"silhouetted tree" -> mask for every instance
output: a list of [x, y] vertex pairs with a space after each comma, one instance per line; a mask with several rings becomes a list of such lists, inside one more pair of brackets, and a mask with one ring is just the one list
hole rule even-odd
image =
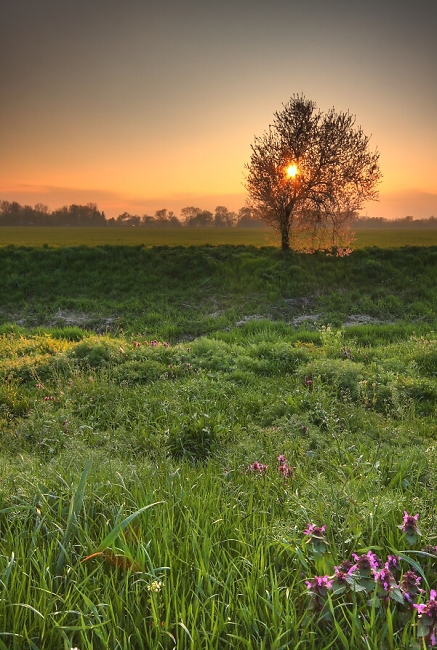
[[260, 218], [259, 211], [253, 209], [247, 206], [245, 206], [238, 210], [236, 227], [243, 228], [261, 227], [265, 227], [265, 222]]
[[128, 212], [124, 212], [116, 218], [116, 226], [129, 227], [137, 227], [141, 225], [141, 218], [137, 215], [132, 215]]
[[182, 225], [179, 220], [173, 212], [166, 209], [162, 209], [155, 212], [155, 225], [162, 227], [178, 227]]
[[273, 123], [263, 135], [254, 139], [250, 161], [245, 167], [248, 171], [245, 184], [253, 206], [259, 209], [263, 219], [280, 233], [283, 250], [289, 249], [291, 238], [294, 248], [310, 249], [336, 245], [344, 243], [350, 223], [365, 201], [377, 199], [376, 186], [382, 176], [379, 167], [379, 153], [368, 151], [369, 140], [360, 127], [355, 127], [355, 118], [348, 113], [337, 113], [332, 109], [326, 113], [316, 110], [316, 104], [302, 96], [293, 96], [281, 111], [275, 113]]
[[198, 207], [190, 206], [189, 207], [185, 207], [181, 209], [181, 216], [183, 221], [185, 225], [188, 225], [188, 222], [202, 212], [202, 209]]
[[155, 217], [146, 214], [141, 217], [141, 225], [144, 227], [152, 227], [154, 226], [156, 221]]
[[187, 219], [185, 223], [187, 227], [208, 227], [213, 225], [213, 214], [207, 210], [203, 210], [198, 213]]
[[219, 227], [232, 227], [236, 221], [237, 215], [233, 212], [229, 211], [227, 207], [223, 206], [217, 206], [215, 210], [214, 217], [214, 226]]

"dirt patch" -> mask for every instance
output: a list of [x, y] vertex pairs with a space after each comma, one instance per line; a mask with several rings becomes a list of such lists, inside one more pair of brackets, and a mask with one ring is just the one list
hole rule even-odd
[[293, 319], [290, 321], [290, 325], [297, 326], [301, 325], [305, 323], [315, 323], [320, 319], [321, 315], [322, 314], [314, 314], [310, 315], [302, 315]]
[[47, 326], [52, 327], [79, 327], [83, 329], [92, 329], [95, 331], [106, 331], [112, 329], [118, 319], [114, 316], [106, 317], [93, 317], [89, 314], [82, 312], [77, 312], [70, 310], [58, 310], [54, 316], [47, 322]]
[[86, 330], [88, 329], [99, 333], [113, 330], [117, 325], [119, 318], [115, 316], [106, 317], [96, 316], [83, 312], [79, 312], [71, 310], [59, 310], [53, 315], [47, 315], [47, 319], [35, 321], [31, 316], [23, 316], [22, 314], [10, 313], [0, 310], [1, 320], [13, 323], [23, 327], [33, 327], [36, 325], [41, 325], [45, 327], [57, 328], [68, 327], [78, 327]]
[[293, 298], [283, 299], [283, 301], [288, 308], [307, 309], [311, 309], [314, 304], [314, 296], [310, 295], [305, 297]]
[[237, 327], [241, 327], [245, 325], [248, 322], [256, 320], [264, 320], [269, 319], [269, 316], [265, 315], [255, 314], [253, 315], [249, 315], [242, 318], [241, 320], [236, 322], [235, 325]]
[[390, 324], [392, 321], [383, 321], [366, 314], [356, 314], [348, 316], [347, 320], [343, 323], [344, 327], [356, 326], [356, 325], [379, 324]]

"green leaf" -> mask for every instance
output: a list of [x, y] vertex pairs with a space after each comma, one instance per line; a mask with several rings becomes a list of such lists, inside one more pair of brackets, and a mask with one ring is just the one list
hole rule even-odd
[[66, 548], [69, 542], [72, 532], [77, 520], [77, 516], [82, 506], [85, 491], [86, 479], [91, 466], [91, 460], [89, 459], [86, 464], [81, 476], [76, 492], [72, 496], [67, 521], [66, 527], [62, 541], [60, 544], [61, 550], [56, 565], [56, 575], [59, 576], [62, 574], [66, 553]]
[[150, 508], [163, 503], [163, 501], [159, 501], [145, 506], [136, 511], [117, 524], [108, 534], [101, 543], [95, 551], [95, 553], [101, 552], [107, 549], [115, 540], [118, 536], [131, 522], [134, 519], [140, 514]]

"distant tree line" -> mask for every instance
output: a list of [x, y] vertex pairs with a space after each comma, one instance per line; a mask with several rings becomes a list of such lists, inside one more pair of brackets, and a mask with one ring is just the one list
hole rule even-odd
[[0, 226], [106, 226], [107, 222], [104, 212], [99, 211], [96, 204], [92, 203], [85, 205], [78, 205], [74, 204], [51, 211], [46, 205], [38, 203], [33, 207], [26, 205], [22, 206], [16, 202], [0, 201]]
[[74, 204], [51, 211], [46, 205], [38, 203], [33, 207], [27, 205], [23, 206], [16, 202], [0, 201], [0, 226], [36, 226], [79, 227], [89, 226], [100, 227], [175, 228], [186, 227], [190, 228], [207, 227], [225, 228], [236, 227], [264, 227], [265, 223], [257, 211], [248, 207], [243, 207], [237, 212], [230, 211], [224, 206], [217, 206], [214, 213], [197, 207], [188, 207], [182, 208], [180, 218], [166, 208], [155, 211], [154, 215], [138, 215], [125, 212], [114, 218], [106, 219], [104, 211], [99, 211], [96, 204], [78, 205]]
[[[236, 212], [230, 211], [224, 206], [217, 206], [214, 212], [191, 206], [183, 208], [179, 217], [167, 209], [156, 210], [154, 215], [138, 215], [125, 212], [114, 218], [106, 219], [104, 211], [99, 211], [96, 204], [90, 203], [85, 205], [71, 204], [51, 211], [46, 205], [39, 203], [33, 207], [28, 205], [23, 206], [16, 202], [0, 201], [0, 226], [34, 226], [81, 227], [88, 226], [101, 227], [178, 228], [185, 227], [189, 228], [208, 227], [224, 228], [237, 227], [243, 228], [262, 227], [266, 225], [259, 211], [249, 207], [242, 207]], [[412, 216], [391, 220], [381, 217], [363, 217], [355, 216], [352, 222], [352, 229], [371, 228], [437, 228], [437, 217], [431, 216], [426, 219], [416, 219]]]
[[403, 218], [391, 219], [391, 220], [381, 217], [356, 217], [351, 226], [356, 229], [367, 228], [437, 228], [437, 217], [431, 216], [428, 218], [416, 219], [412, 216], [407, 216]]

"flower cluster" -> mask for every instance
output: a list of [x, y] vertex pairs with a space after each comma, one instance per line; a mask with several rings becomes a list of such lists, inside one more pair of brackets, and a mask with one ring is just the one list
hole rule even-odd
[[[160, 343], [159, 341], [155, 339], [149, 341], [147, 340], [143, 341], [145, 346], [157, 347], [161, 344]], [[134, 341], [133, 345], [135, 346], [133, 347], [141, 347], [141, 343], [138, 341]], [[164, 347], [169, 347], [169, 343], [163, 340], [162, 345]]]
[[278, 468], [278, 473], [287, 479], [292, 477], [294, 472], [294, 471], [293, 467], [288, 465], [288, 461], [287, 460], [283, 455], [279, 455], [278, 458], [279, 467]]
[[253, 473], [258, 474], [265, 475], [268, 469], [268, 465], [255, 461], [255, 462], [248, 466], [247, 471]]
[[48, 396], [46, 396], [44, 397], [44, 401], [56, 401], [56, 397], [52, 395]]
[[353, 573], [357, 573], [363, 577], [367, 577], [371, 576], [374, 571], [377, 571], [381, 564], [381, 561], [376, 554], [369, 550], [366, 554], [358, 555], [353, 552], [352, 556], [355, 561], [355, 563], [350, 571]]
[[[346, 593], [346, 602], [351, 603], [353, 595], [362, 593], [366, 603], [373, 606], [379, 603], [380, 607], [386, 608], [389, 602], [402, 607], [403, 617], [417, 610], [418, 624], [418, 637], [424, 647], [437, 646], [437, 592], [431, 588], [428, 602], [418, 603], [426, 592], [421, 586], [422, 577], [412, 570], [402, 571], [401, 564], [402, 558], [396, 555], [388, 555], [385, 562], [370, 550], [362, 554], [352, 553], [352, 561], [346, 559], [338, 566], [334, 566], [334, 574], [316, 576], [306, 581], [307, 592], [311, 599], [309, 607], [320, 619], [332, 618], [333, 610], [328, 597], [336, 597]], [[316, 550], [320, 550], [316, 545], [321, 544], [326, 548], [325, 532], [327, 525], [319, 526], [310, 523], [304, 532], [307, 537], [307, 543], [312, 543]], [[408, 540], [417, 539], [420, 532], [417, 527], [418, 515], [411, 516], [405, 511], [402, 525], [398, 526]], [[437, 547], [426, 547], [423, 552], [437, 555]]]
[[154, 580], [154, 581], [150, 583], [147, 587], [147, 589], [149, 592], [158, 593], [161, 591], [162, 587], [162, 582], [159, 580]]

